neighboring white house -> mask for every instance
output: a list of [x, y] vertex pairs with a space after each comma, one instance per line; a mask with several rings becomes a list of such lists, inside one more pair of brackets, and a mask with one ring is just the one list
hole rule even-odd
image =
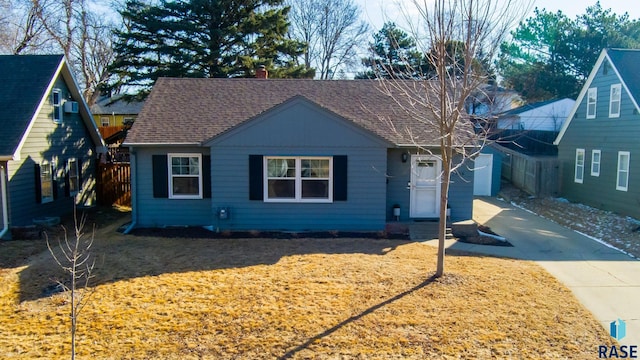
[[557, 100], [552, 100], [524, 105], [520, 107], [498, 114], [497, 129], [525, 130], [552, 131], [558, 132], [561, 128], [575, 104], [575, 100], [567, 98]]
[[484, 118], [495, 116], [497, 114], [513, 109], [521, 105], [523, 101], [519, 94], [516, 91], [507, 89], [494, 85], [487, 84], [479, 87], [467, 100], [466, 108], [468, 113], [477, 117]]

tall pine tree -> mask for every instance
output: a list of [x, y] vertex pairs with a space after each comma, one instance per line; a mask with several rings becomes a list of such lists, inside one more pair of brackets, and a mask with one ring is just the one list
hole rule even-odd
[[603, 48], [640, 48], [640, 21], [630, 19], [628, 14], [618, 15], [607, 9], [603, 9], [598, 1], [596, 4], [587, 8], [584, 14], [572, 20], [561, 12], [551, 12], [544, 9], [536, 9], [533, 16], [525, 20], [511, 33], [513, 39], [501, 45], [501, 54], [498, 65], [505, 86], [519, 92], [528, 102], [532, 102], [565, 97], [576, 98]]
[[417, 49], [415, 40], [404, 31], [396, 26], [394, 22], [388, 22], [383, 25], [382, 29], [373, 35], [374, 40], [369, 46], [370, 56], [362, 59], [362, 64], [368, 69], [356, 75], [356, 79], [364, 79], [383, 78], [388, 79], [399, 76], [410, 78], [420, 78], [425, 63], [423, 55]]
[[145, 98], [158, 77], [250, 77], [258, 65], [266, 65], [271, 72], [271, 77], [313, 77], [313, 70], [307, 70], [302, 66], [295, 65], [295, 59], [304, 49], [303, 43], [285, 38], [288, 27], [287, 16], [288, 8], [282, 6], [283, 0], [162, 0], [154, 6], [145, 0], [128, 0], [121, 12], [126, 28], [116, 32], [117, 40], [115, 45], [116, 59], [110, 66], [112, 80], [104, 90], [111, 92], [134, 91], [135, 95], [128, 97]]

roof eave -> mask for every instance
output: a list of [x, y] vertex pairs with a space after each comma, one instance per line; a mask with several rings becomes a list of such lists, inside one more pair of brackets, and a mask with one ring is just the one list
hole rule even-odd
[[160, 143], [147, 142], [137, 143], [133, 143], [125, 142], [121, 145], [123, 146], [136, 147], [155, 147], [160, 146], [167, 147], [190, 146], [202, 146], [202, 144], [198, 142], [182, 142]]
[[561, 140], [570, 124], [588, 89], [596, 75], [598, 70], [602, 64], [605, 58], [609, 58], [608, 57], [606, 49], [603, 49], [593, 68], [592, 69], [590, 74], [582, 88], [571, 111], [568, 116], [553, 143], [553, 145], [558, 146]]
[[63, 78], [70, 83], [68, 87], [74, 99], [78, 99], [80, 103], [80, 114], [83, 121], [86, 125], [93, 141], [97, 152], [102, 153], [106, 152], [106, 145], [100, 134], [82, 94], [80, 93], [78, 85], [67, 64], [65, 57], [63, 55], [43, 94], [38, 105], [31, 118], [12, 156], [12, 160], [17, 161], [21, 159], [21, 151], [27, 139], [28, 135], [33, 127], [47, 99], [47, 96], [52, 90], [58, 77], [62, 74]]

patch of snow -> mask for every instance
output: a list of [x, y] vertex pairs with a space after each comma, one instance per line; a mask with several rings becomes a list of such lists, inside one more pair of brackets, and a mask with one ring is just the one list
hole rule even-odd
[[[573, 231], [595, 241], [604, 245], [610, 248], [620, 252], [634, 259], [639, 260], [636, 256], [609, 243], [603, 240], [574, 229], [571, 231]], [[517, 208], [525, 211], [529, 213], [551, 221], [557, 224], [560, 224], [552, 218], [548, 218], [542, 215], [528, 209], [521, 205], [511, 201], [510, 204]], [[582, 208], [586, 210], [595, 211], [595, 209], [589, 206], [581, 204], [575, 204], [578, 208]], [[585, 224], [575, 222], [574, 225], [581, 228], [585, 228]], [[592, 228], [598, 225], [595, 224], [588, 224]], [[606, 212], [607, 215], [612, 215], [612, 212]], [[573, 215], [577, 215], [576, 214], [568, 212]], [[568, 202], [565, 198], [563, 200]], [[640, 224], [640, 221], [637, 222]]]
[[631, 257], [632, 258], [637, 259], [636, 257], [629, 253], [625, 251], [610, 244], [605, 241], [589, 235], [576, 230], [573, 230], [577, 233], [586, 237], [603, 245], [610, 248], [618, 251]]
[[570, 201], [565, 198], [559, 197], [558, 198], [554, 198], [554, 200], [555, 200], [562, 203], [570, 203]]
[[626, 219], [631, 222], [638, 224], [640, 224], [640, 220], [627, 216]]
[[491, 234], [483, 232], [479, 230], [476, 231], [480, 234], [479, 235], [488, 237], [501, 241], [506, 242], [506, 238], [505, 238], [501, 236]]
[[511, 204], [512, 205], [531, 214], [533, 214], [539, 216], [541, 216], [532, 211], [512, 201]]

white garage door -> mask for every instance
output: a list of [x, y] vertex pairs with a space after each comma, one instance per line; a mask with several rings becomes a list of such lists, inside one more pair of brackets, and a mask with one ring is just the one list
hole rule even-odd
[[491, 196], [492, 179], [493, 154], [481, 154], [475, 159], [474, 172], [474, 188], [473, 193], [477, 196]]

